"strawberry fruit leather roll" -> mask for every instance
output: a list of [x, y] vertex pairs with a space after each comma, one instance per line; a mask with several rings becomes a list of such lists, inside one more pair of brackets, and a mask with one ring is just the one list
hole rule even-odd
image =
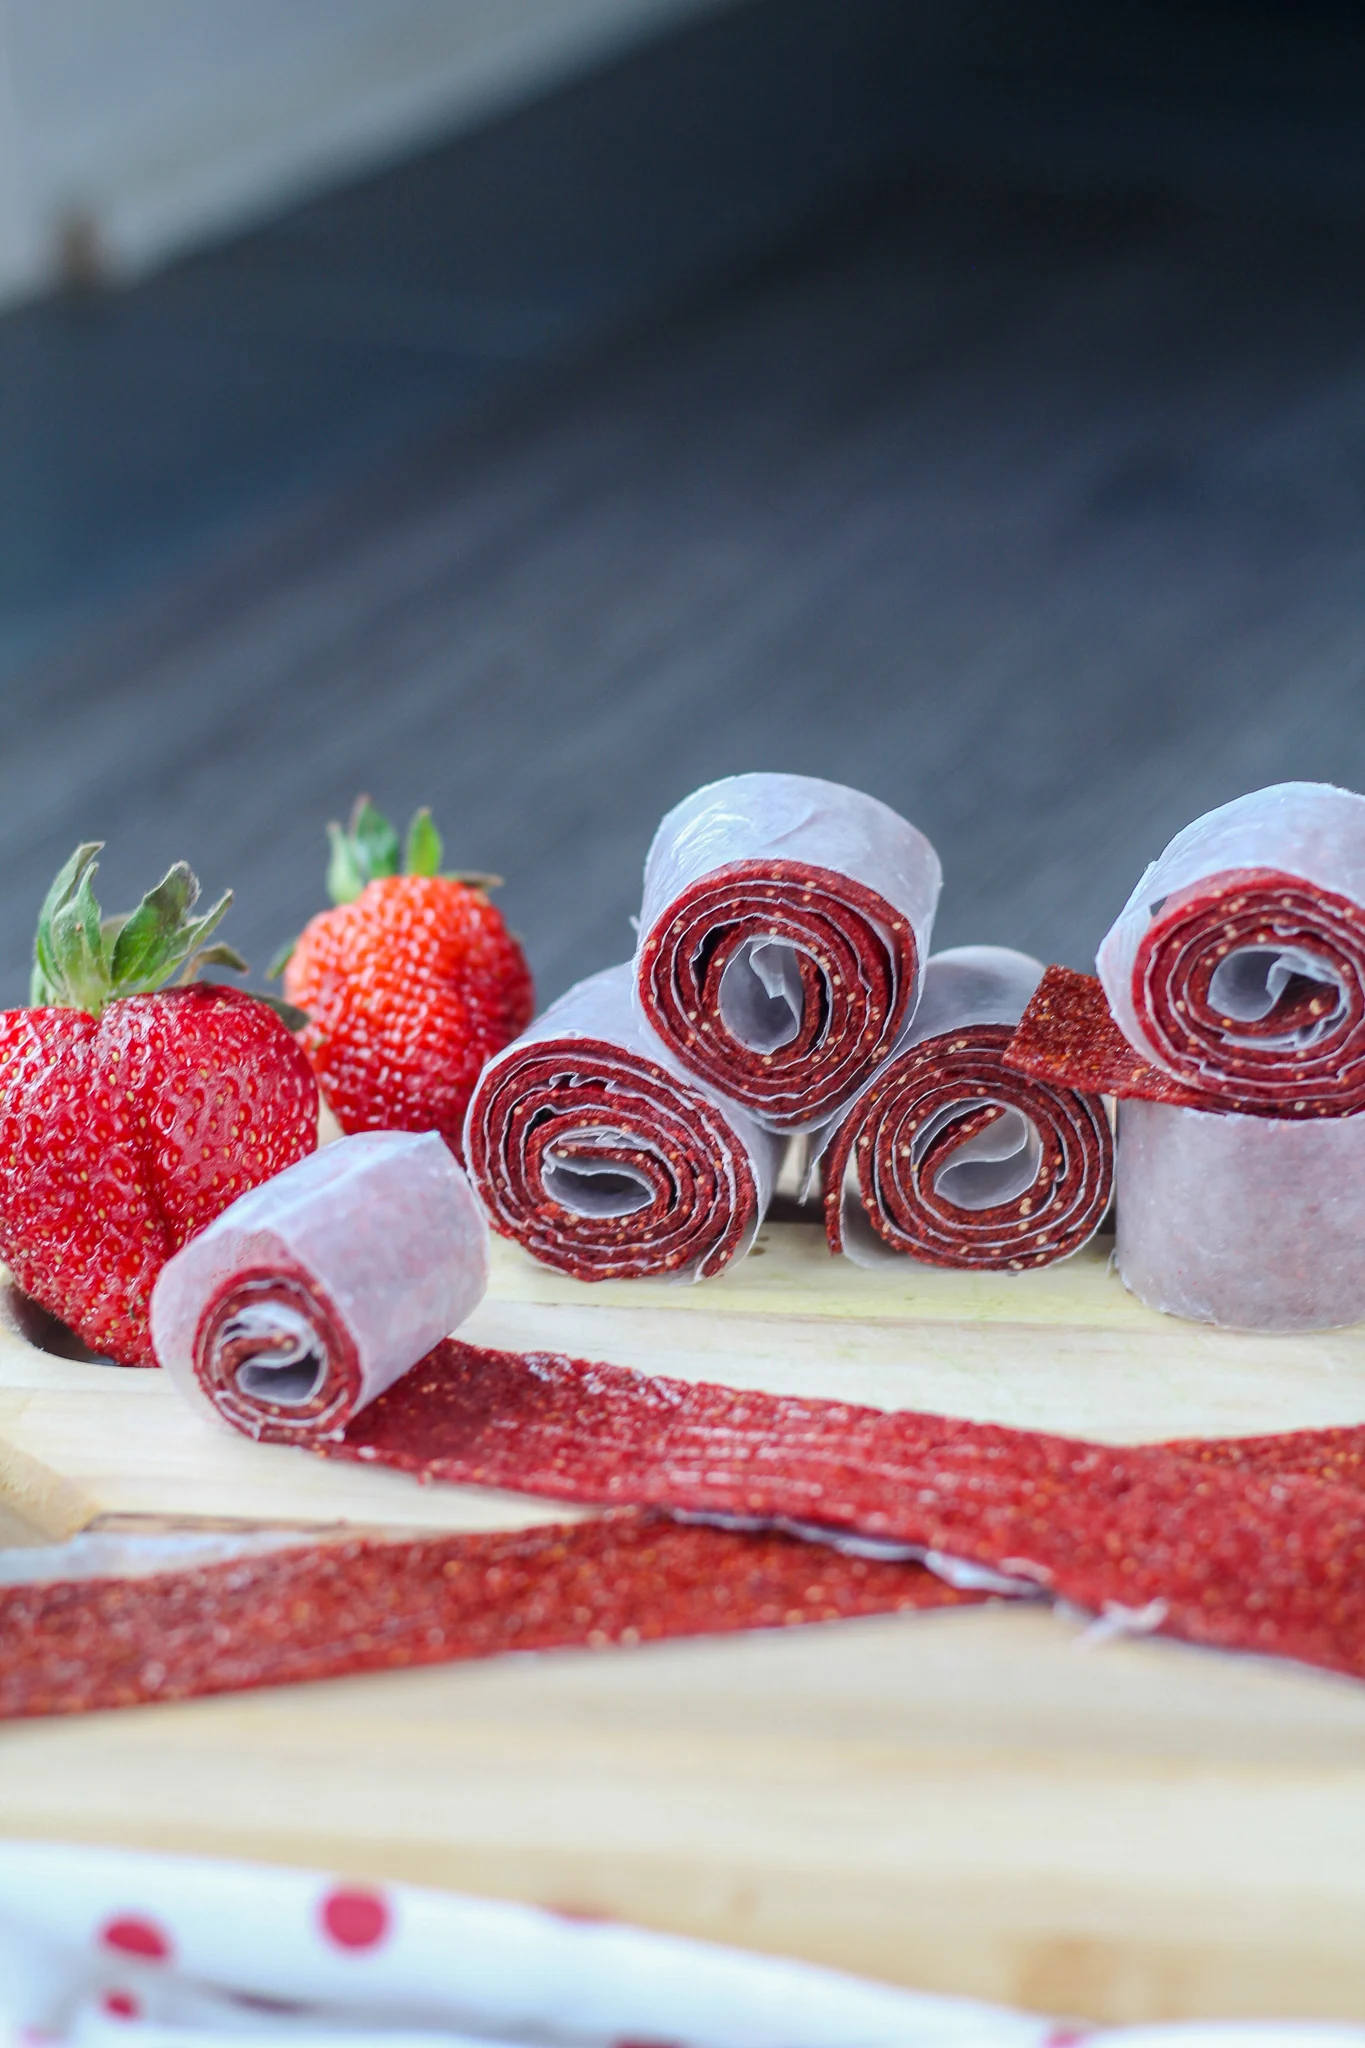
[[487, 1285], [488, 1232], [480, 1204], [442, 1139], [435, 1134], [376, 1132], [350, 1136], [315, 1153], [233, 1204], [167, 1263], [152, 1294], [151, 1329], [157, 1358], [192, 1405], [251, 1437], [308, 1444], [339, 1435], [356, 1414], [404, 1374], [477, 1306]]
[[633, 969], [628, 962], [579, 983], [485, 1068], [471, 1103], [464, 1136], [469, 1171], [497, 1231], [518, 1241], [537, 1259], [585, 1281], [658, 1274], [693, 1280], [713, 1276], [750, 1246], [766, 1210], [778, 1164], [778, 1142], [740, 1109], [717, 1099], [681, 1072], [641, 1019], [632, 998]]
[[745, 774], [704, 787], [678, 805], [661, 823], [647, 858], [636, 967], [638, 999], [649, 1022], [682, 1066], [778, 1132], [812, 1129], [836, 1114], [886, 1056], [915, 1006], [941, 881], [939, 860], [925, 836], [878, 800], [840, 785], [797, 775]]
[[1202, 817], [1181, 832], [1147, 871], [1100, 949], [1097, 967], [1115, 1019], [1130, 1043], [1157, 1068], [1219, 1109], [1276, 1118], [1342, 1116], [1365, 1107], [1365, 797], [1324, 784], [1286, 783], [1251, 793]]
[[1087, 1241], [1105, 1216], [1113, 1189], [1113, 1149], [1110, 1125], [1099, 1097], [1027, 1077], [1004, 1064], [1004, 1052], [1043, 972], [1041, 963], [1004, 947], [965, 947], [938, 954], [928, 961], [919, 1009], [901, 1044], [859, 1095], [827, 1143], [821, 1164], [827, 1236], [832, 1249], [866, 1265], [900, 1253], [944, 1267], [1019, 1270], [1065, 1259]]

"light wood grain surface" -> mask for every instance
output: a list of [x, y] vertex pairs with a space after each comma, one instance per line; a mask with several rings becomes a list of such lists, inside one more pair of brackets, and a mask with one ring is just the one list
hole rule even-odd
[[[816, 1959], [904, 1982], [1111, 2020], [1197, 2015], [1365, 2015], [1365, 1688], [1304, 1669], [1147, 1640], [1085, 1646], [1079, 1625], [1042, 1609], [1003, 1607], [594, 1654], [560, 1653], [3, 1728], [0, 1732], [0, 1833], [206, 1851], [400, 1877], [598, 1913]], [[870, 1274], [830, 1260], [811, 1226], [767, 1225], [754, 1258], [707, 1287], [566, 1281], [500, 1245], [490, 1294], [469, 1330], [485, 1342], [558, 1348], [669, 1372], [1073, 1430], [1115, 1441], [1365, 1420], [1365, 1329], [1298, 1339], [1233, 1337], [1153, 1316], [1125, 1295], [1101, 1248], [1048, 1272], [1001, 1279], [904, 1267]], [[412, 1528], [509, 1527], [560, 1515], [551, 1504], [347, 1468], [214, 1432], [191, 1415], [160, 1376], [55, 1360], [0, 1331], [0, 1488], [11, 1540], [156, 1519]]]

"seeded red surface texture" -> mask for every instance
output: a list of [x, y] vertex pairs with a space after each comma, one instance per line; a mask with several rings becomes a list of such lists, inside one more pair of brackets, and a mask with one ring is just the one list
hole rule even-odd
[[204, 1694], [571, 1645], [601, 1648], [681, 1636], [791, 1625], [913, 1608], [968, 1605], [981, 1596], [953, 1590], [918, 1565], [851, 1558], [774, 1532], [753, 1534], [686, 1526], [652, 1514], [626, 1513], [572, 1525], [508, 1534], [447, 1537], [412, 1543], [353, 1542], [309, 1546], [159, 1577], [67, 1583], [0, 1590], [0, 1632], [24, 1652], [0, 1664], [0, 1715], [7, 1718], [127, 1706]]
[[[1229, 871], [1168, 895], [1142, 937], [1133, 966], [1132, 989], [1135, 1010], [1177, 1080], [1231, 1111], [1285, 1118], [1349, 1114], [1365, 1106], [1365, 914], [1357, 903], [1274, 869]], [[1332, 970], [1337, 986], [1296, 973], [1264, 1017], [1252, 1021], [1222, 1016], [1212, 999], [1213, 975], [1230, 950], [1257, 948], [1303, 950]], [[1311, 1044], [1271, 1042], [1314, 1032]]]
[[285, 973], [285, 992], [311, 1019], [299, 1036], [331, 1109], [346, 1133], [369, 1129], [437, 1130], [458, 1156], [465, 1109], [483, 1063], [523, 1030], [533, 1010], [532, 982], [523, 954], [495, 906], [478, 890], [441, 876], [402, 875], [370, 881], [356, 900], [317, 915], [303, 931]]
[[126, 1365], [153, 1365], [146, 1316], [152, 1285], [167, 1258], [241, 1194], [303, 1157], [316, 1143], [317, 1089], [308, 1063], [270, 1006], [238, 990], [205, 984], [113, 1001], [98, 1020], [80, 1009], [40, 1007], [0, 1013], [0, 1249], [20, 1288], [77, 1331], [88, 1345]]
[[[850, 878], [796, 861], [733, 862], [702, 877], [675, 899], [642, 948], [637, 985], [646, 1016], [680, 1061], [718, 1091], [767, 1119], [773, 1128], [798, 1127], [835, 1111], [886, 1056], [900, 1029], [915, 987], [918, 948], [908, 920], [875, 892]], [[720, 1009], [720, 984], [726, 968], [747, 940], [769, 937], [790, 941], [796, 948], [804, 1011], [797, 1034], [770, 1053], [755, 1052], [727, 1029]]]
[[[1113, 1186], [1113, 1141], [1100, 1098], [1019, 1074], [1003, 1064], [1012, 1033], [1007, 1025], [976, 1024], [935, 1036], [888, 1062], [842, 1124], [825, 1157], [823, 1168], [826, 1235], [834, 1253], [843, 1252], [844, 1181], [852, 1159], [864, 1210], [873, 1228], [890, 1249], [942, 1267], [1015, 1270], [1047, 1264], [1070, 1255], [1091, 1237], [1108, 1208]], [[1031, 1185], [1004, 1203], [981, 1209], [963, 1209], [937, 1190], [936, 1180], [961, 1147], [998, 1122], [1011, 1107], [1032, 1121], [1043, 1144]], [[951, 1119], [934, 1132], [933, 1121], [947, 1113]], [[919, 1133], [931, 1131], [921, 1151]]]
[[1037, 1580], [1052, 1593], [1091, 1609], [1164, 1603], [1163, 1630], [1195, 1642], [1291, 1657], [1365, 1677], [1365, 1497], [1351, 1484], [1339, 1442], [1321, 1467], [1333, 1480], [1299, 1475], [1289, 1453], [1152, 1446], [1109, 1448], [1036, 1432], [674, 1381], [559, 1356], [483, 1351], [449, 1340], [361, 1414], [342, 1438], [318, 1452], [413, 1471], [428, 1479], [479, 1483], [574, 1501], [781, 1519], [898, 1540]]
[[1124, 1036], [1109, 1009], [1099, 978], [1054, 964], [1046, 970], [1005, 1053], [1006, 1065], [1054, 1086], [1067, 1086], [1093, 1094], [1133, 1097], [1204, 1109], [1229, 1106], [1181, 1084], [1141, 1057]]

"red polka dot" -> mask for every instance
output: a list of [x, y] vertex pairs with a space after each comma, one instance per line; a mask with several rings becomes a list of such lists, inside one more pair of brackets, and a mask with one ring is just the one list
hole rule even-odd
[[143, 1917], [129, 1915], [118, 1917], [106, 1923], [99, 1935], [100, 1945], [112, 1950], [147, 1960], [162, 1961], [169, 1959], [172, 1949], [170, 1938], [157, 1924]]
[[324, 1932], [335, 1944], [343, 1948], [355, 1950], [371, 1948], [381, 1943], [389, 1932], [390, 1914], [386, 1900], [379, 1893], [357, 1889], [338, 1889], [327, 1896], [322, 1905], [321, 1916]]
[[103, 2011], [110, 2016], [122, 2019], [139, 2019], [142, 2011], [140, 2002], [132, 1993], [122, 1990], [110, 1990], [104, 1994], [101, 2002]]

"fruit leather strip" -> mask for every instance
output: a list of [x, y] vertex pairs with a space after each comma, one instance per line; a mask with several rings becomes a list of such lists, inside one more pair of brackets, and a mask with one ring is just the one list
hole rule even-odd
[[1069, 1086], [1086, 1093], [1149, 1099], [1200, 1107], [1214, 1106], [1207, 1095], [1184, 1087], [1137, 1054], [1114, 1022], [1102, 984], [1097, 978], [1054, 964], [1045, 971], [1010, 1042], [1006, 1056], [1008, 1067], [1054, 1085]]
[[1099, 1097], [1027, 1077], [1004, 1064], [1013, 1031], [1043, 971], [1038, 961], [1004, 948], [966, 947], [934, 955], [927, 964], [922, 998], [909, 1030], [827, 1139], [821, 1160], [826, 1229], [831, 1248], [867, 1265], [901, 1253], [946, 1267], [1020, 1270], [1065, 1258], [1088, 1240], [1105, 1216], [1112, 1192], [1113, 1148], [1109, 1122]]
[[652, 1514], [625, 1513], [574, 1525], [393, 1544], [367, 1540], [315, 1545], [154, 1577], [49, 1584], [0, 1589], [0, 1632], [24, 1651], [0, 1664], [0, 1715], [7, 1718], [108, 1708], [535, 1649], [619, 1644], [972, 1603], [983, 1596], [949, 1586], [918, 1564], [847, 1556], [773, 1532], [741, 1533], [683, 1525]]
[[694, 1280], [712, 1276], [749, 1248], [765, 1213], [778, 1167], [778, 1141], [738, 1107], [723, 1101], [685, 1075], [641, 1020], [632, 997], [633, 970], [628, 962], [579, 983], [485, 1068], [470, 1106], [464, 1145], [470, 1173], [498, 1232], [514, 1238], [538, 1259], [584, 1280], [659, 1274]]
[[1340, 1426], [1250, 1438], [1173, 1440], [1165, 1447], [1200, 1462], [1257, 1471], [1264, 1476], [1278, 1475], [1349, 1487], [1365, 1494], [1365, 1426]]
[[322, 1149], [234, 1203], [165, 1266], [152, 1296], [151, 1323], [156, 1355], [191, 1404], [250, 1436], [301, 1442], [336, 1432], [477, 1307], [487, 1285], [488, 1233], [481, 1207], [442, 1139], [432, 1133], [369, 1132], [348, 1137]]
[[321, 1453], [412, 1471], [426, 1479], [476, 1483], [575, 1501], [783, 1521], [896, 1541], [1038, 1583], [1053, 1594], [1089, 1609], [1151, 1607], [1164, 1631], [1195, 1642], [1287, 1656], [1365, 1677], [1365, 1502], [1356, 1489], [1201, 1462], [1162, 1446], [1116, 1448], [984, 1424], [679, 1382], [545, 1353], [523, 1356], [471, 1348], [451, 1340], [364, 1411], [339, 1441], [316, 1446]]
[[1152, 1309], [1236, 1329], [1297, 1332], [1346, 1325], [1365, 1319], [1365, 1114], [1308, 1121], [1224, 1114], [1134, 1099], [1119, 1105], [1116, 1262], [1125, 1286]]
[[1247, 795], [1199, 819], [1179, 834], [1146, 873], [1100, 948], [1097, 966], [1116, 1021], [1139, 1054], [1174, 1079], [1211, 1097], [1218, 1106], [1251, 1114], [1291, 1117], [1346, 1114], [1365, 1106], [1365, 797], [1325, 785], [1288, 782]]
[[647, 859], [636, 964], [638, 998], [649, 1021], [684, 1067], [780, 1132], [810, 1129], [835, 1115], [888, 1053], [915, 1005], [942, 876], [938, 858], [923, 835], [883, 804], [859, 792], [810, 777], [748, 773], [700, 789], [669, 813], [658, 829]]

